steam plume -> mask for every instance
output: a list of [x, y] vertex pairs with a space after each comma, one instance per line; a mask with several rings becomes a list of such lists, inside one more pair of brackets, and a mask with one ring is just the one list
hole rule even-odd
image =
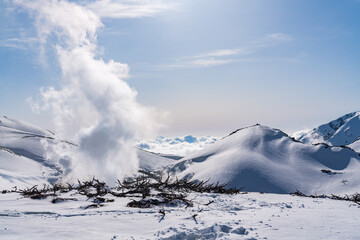
[[66, 151], [59, 146], [59, 161], [68, 173], [67, 178], [85, 178], [94, 175], [109, 182], [113, 182], [117, 179], [136, 172], [138, 167], [138, 161], [135, 148], [135, 138], [146, 132], [151, 131], [155, 125], [151, 117], [151, 111], [136, 102], [137, 92], [128, 85], [123, 79], [128, 78], [129, 66], [112, 60], [106, 62], [97, 56], [98, 51], [96, 34], [98, 29], [103, 26], [98, 16], [85, 7], [63, 0], [39, 0], [35, 1], [21, 0], [13, 0], [14, 4], [30, 12], [35, 20], [35, 24], [41, 44], [45, 46], [50, 38], [56, 37], [57, 41], [55, 49], [63, 77], [60, 89], [51, 87], [41, 90], [42, 101], [40, 109], [51, 109], [57, 132], [66, 137], [75, 137], [79, 146], [75, 151]]

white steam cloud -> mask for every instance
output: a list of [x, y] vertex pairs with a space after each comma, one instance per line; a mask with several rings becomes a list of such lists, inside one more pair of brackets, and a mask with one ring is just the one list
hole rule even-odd
[[55, 38], [57, 43], [55, 47], [56, 52], [62, 72], [63, 78], [60, 89], [56, 89], [52, 87], [41, 90], [41, 102], [38, 106], [41, 110], [48, 109], [52, 111], [56, 131], [62, 136], [75, 138], [79, 146], [76, 150], [66, 151], [62, 146], [58, 147], [59, 162], [68, 174], [64, 181], [95, 176], [111, 183], [120, 178], [137, 172], [138, 162], [135, 146], [135, 139], [152, 130], [155, 126], [152, 116], [152, 111], [138, 104], [136, 100], [137, 92], [128, 85], [124, 80], [128, 75], [129, 69], [128, 65], [111, 60], [107, 62], [96, 56], [98, 52], [96, 32], [102, 25], [99, 16], [85, 7], [63, 0], [39, 0], [35, 1], [21, 0], [13, 0], [13, 4], [29, 12], [34, 19], [40, 42], [45, 46], [50, 38]]

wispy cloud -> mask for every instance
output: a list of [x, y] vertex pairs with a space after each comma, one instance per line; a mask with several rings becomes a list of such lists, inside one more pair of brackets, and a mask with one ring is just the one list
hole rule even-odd
[[290, 36], [286, 34], [282, 33], [274, 33], [272, 34], [267, 35], [265, 39], [263, 40], [270, 40], [285, 41], [290, 41], [294, 39]]
[[187, 60], [179, 60], [175, 63], [166, 65], [164, 66], [160, 66], [159, 69], [170, 68], [182, 67], [183, 68], [191, 68], [208, 67], [222, 65], [239, 61], [235, 59], [218, 59], [211, 57], [213, 58], [203, 58]]
[[174, 4], [164, 3], [163, 1], [155, 0], [99, 0], [85, 5], [88, 9], [92, 10], [95, 14], [102, 18], [137, 18], [142, 17], [153, 16], [161, 12], [169, 10], [174, 8], [175, 6]]
[[189, 63], [191, 63], [197, 66], [205, 66], [203, 67], [212, 66], [221, 65], [234, 62], [236, 60], [230, 59], [219, 59], [212, 58], [208, 59], [200, 59], [194, 60]]
[[0, 47], [14, 48], [16, 49], [25, 50], [36, 45], [39, 42], [37, 38], [33, 37], [23, 38], [14, 37], [16, 38], [1, 39], [0, 42]]
[[244, 48], [238, 48], [236, 49], [222, 49], [213, 51], [206, 53], [205, 53], [191, 57], [189, 58], [201, 58], [218, 57], [222, 57], [236, 55], [246, 55], [251, 53], [250, 49]]
[[[253, 41], [246, 45], [238, 48], [226, 49], [220, 49], [212, 51], [201, 53], [197, 55], [191, 56], [182, 57], [177, 59], [176, 63], [170, 64], [165, 67], [208, 67], [227, 64], [235, 62], [240, 62], [246, 61], [243, 56], [248, 56], [265, 48], [267, 48], [291, 41], [294, 39], [290, 36], [283, 33], [274, 33], [266, 36], [257, 40]], [[253, 57], [249, 61], [254, 61]]]

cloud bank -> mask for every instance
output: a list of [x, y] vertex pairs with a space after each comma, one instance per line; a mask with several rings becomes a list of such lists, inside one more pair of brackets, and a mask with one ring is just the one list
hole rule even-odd
[[160, 136], [155, 139], [143, 140], [137, 142], [137, 146], [142, 149], [150, 151], [155, 153], [168, 154], [185, 157], [187, 155], [197, 151], [208, 145], [212, 144], [220, 138], [208, 136], [197, 137], [190, 135], [182, 137], [164, 137]]
[[[39, 40], [44, 47], [55, 41], [57, 43], [52, 46], [55, 50], [62, 73], [62, 80], [60, 89], [49, 87], [41, 89], [41, 100], [34, 105], [40, 110], [51, 110], [57, 133], [64, 137], [75, 139], [79, 147], [66, 150], [62, 145], [51, 149], [53, 151], [49, 156], [58, 158], [58, 162], [63, 168], [67, 175], [64, 181], [68, 181], [95, 176], [112, 184], [118, 179], [136, 173], [138, 168], [138, 161], [135, 148], [135, 139], [142, 137], [156, 128], [152, 110], [140, 105], [136, 100], [137, 92], [124, 81], [128, 76], [129, 68], [127, 64], [117, 62], [113, 60], [105, 61], [98, 56], [97, 35], [98, 29], [103, 26], [99, 16], [90, 9], [72, 2], [61, 0], [39, 0], [35, 1], [19, 0], [12, 0], [14, 6], [27, 11], [33, 17]], [[107, 3], [118, 6], [114, 1], [98, 1], [89, 6], [98, 6], [98, 11], [104, 16], [113, 16], [105, 10], [99, 6]], [[138, 17], [149, 14], [145, 11], [136, 13], [133, 7], [133, 15]], [[121, 8], [116, 9], [121, 12]]]

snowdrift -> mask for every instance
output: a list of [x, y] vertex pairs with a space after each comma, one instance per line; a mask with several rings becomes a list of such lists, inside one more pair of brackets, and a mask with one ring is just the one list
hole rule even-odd
[[259, 125], [238, 130], [226, 137], [196, 153], [188, 156], [169, 167], [169, 171], [176, 173], [178, 177], [182, 177], [205, 181], [209, 180], [210, 183], [229, 183], [229, 187], [240, 187], [247, 191], [278, 193], [290, 193], [299, 190], [307, 194], [354, 193], [360, 190], [360, 155], [347, 147], [331, 147], [325, 144], [312, 145], [301, 143], [279, 130]]

